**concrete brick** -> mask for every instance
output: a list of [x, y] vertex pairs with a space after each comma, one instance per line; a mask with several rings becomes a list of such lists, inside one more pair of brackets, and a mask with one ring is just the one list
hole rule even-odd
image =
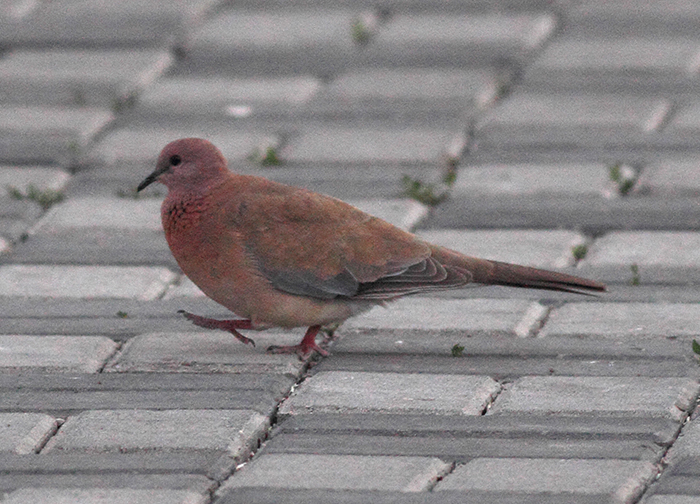
[[646, 504], [700, 504], [700, 497], [696, 496], [684, 495], [653, 495], [644, 501], [642, 501]]
[[425, 230], [418, 233], [419, 237], [432, 243], [453, 249], [468, 255], [472, 256], [548, 269], [560, 269], [570, 267], [576, 263], [571, 249], [578, 245], [586, 244], [586, 238], [580, 234], [572, 231], [556, 230], [550, 231], [526, 230]]
[[638, 271], [639, 283], [684, 284], [695, 282], [700, 278], [698, 267], [700, 263], [700, 233], [692, 232], [657, 231], [616, 231], [605, 235], [594, 242], [580, 266], [580, 274], [598, 277], [610, 283], [630, 283], [635, 275], [630, 268], [636, 263]]
[[265, 353], [264, 349], [270, 345], [293, 345], [301, 340], [303, 333], [299, 331], [273, 331], [259, 332], [243, 331], [247, 336], [254, 339], [257, 346], [244, 345], [228, 333], [221, 331], [212, 331], [199, 333], [153, 333], [140, 335], [128, 341], [117, 359], [110, 364], [106, 371], [125, 372], [174, 372], [197, 373], [240, 373], [244, 372], [286, 374], [299, 377], [303, 368], [303, 364], [296, 355], [277, 355]]
[[613, 339], [634, 344], [641, 338], [653, 338], [663, 341], [679, 338], [686, 339], [700, 335], [700, 308], [697, 304], [667, 303], [632, 303], [568, 303], [552, 310], [546, 323], [539, 335], [541, 337], [600, 337]]
[[37, 223], [30, 231], [30, 234], [54, 234], [63, 231], [86, 228], [105, 228], [122, 230], [163, 232], [160, 216], [161, 201], [153, 199], [135, 200], [128, 199], [85, 197], [83, 198], [73, 198], [52, 208]]
[[169, 115], [216, 115], [241, 118], [273, 112], [288, 112], [305, 104], [317, 94], [321, 86], [319, 80], [308, 76], [263, 79], [259, 78], [241, 79], [218, 77], [179, 77], [163, 79], [155, 83], [139, 99], [137, 113]]
[[269, 419], [258, 413], [250, 410], [129, 410], [116, 410], [86, 411], [68, 418], [56, 436], [49, 441], [43, 451], [73, 451], [101, 453], [127, 451], [224, 450], [234, 458], [247, 458], [250, 449], [265, 433], [269, 425]]
[[693, 38], [655, 39], [646, 34], [638, 38], [588, 39], [574, 38], [557, 40], [550, 44], [528, 68], [524, 78], [524, 89], [531, 91], [548, 92], [618, 92], [647, 94], [658, 93], [689, 92], [697, 86], [697, 76], [693, 70], [700, 55], [700, 45]]
[[272, 10], [262, 11], [230, 10], [210, 21], [194, 34], [190, 55], [193, 69], [200, 71], [219, 71], [223, 67], [228, 72], [241, 73], [245, 75], [320, 72], [332, 72], [347, 65], [355, 50], [351, 35], [351, 27], [355, 12], [348, 10], [315, 8], [317, 9], [299, 8], [292, 11]]
[[617, 95], [541, 95], [524, 93], [514, 94], [494, 109], [478, 122], [476, 135], [479, 149], [497, 152], [515, 149], [521, 152], [527, 149], [551, 149], [559, 147], [578, 148], [608, 148], [623, 145], [628, 148], [642, 144], [649, 146], [654, 144], [651, 133], [658, 130], [671, 110], [671, 102], [662, 99]]
[[9, 494], [3, 503], [16, 504], [29, 502], [40, 504], [170, 504], [206, 504], [211, 501], [208, 496], [185, 490], [156, 489], [110, 488], [91, 488], [87, 489], [65, 488], [22, 488]]
[[386, 310], [377, 308], [368, 313], [348, 320], [342, 327], [346, 330], [366, 330], [399, 333], [410, 331], [452, 332], [450, 337], [467, 332], [472, 336], [481, 335], [505, 335], [513, 337], [526, 337], [536, 330], [546, 315], [547, 309], [541, 305], [526, 300], [444, 299], [408, 297], [390, 304]]
[[699, 389], [697, 381], [685, 378], [607, 377], [522, 377], [503, 392], [490, 410], [488, 414], [511, 414], [515, 413], [561, 415], [610, 415], [659, 416], [681, 421], [697, 396]]
[[607, 166], [602, 163], [582, 163], [565, 162], [556, 164], [544, 163], [509, 163], [460, 166], [457, 179], [451, 190], [451, 199], [473, 198], [477, 197], [500, 198], [535, 197], [542, 198], [555, 196], [572, 197], [599, 197], [608, 191], [609, 174]]
[[[423, 492], [429, 490], [439, 477], [445, 476], [451, 465], [436, 458], [412, 457], [389, 457], [379, 456], [373, 457], [293, 454], [260, 455], [231, 477], [218, 492], [220, 496], [244, 487], [312, 488], [324, 488], [340, 490], [364, 490], [410, 492]], [[297, 477], [300, 466], [309, 472], [303, 478]]]
[[672, 147], [692, 148], [698, 146], [698, 135], [700, 132], [700, 103], [695, 99], [691, 99], [682, 103], [679, 107], [678, 111], [672, 116], [663, 130], [663, 135], [667, 146]]
[[95, 136], [113, 120], [113, 114], [108, 109], [94, 108], [83, 108], [75, 109], [56, 107], [26, 107], [10, 105], [0, 106], [0, 159], [3, 163], [14, 162], [46, 162], [64, 164], [69, 164], [77, 160]]
[[520, 60], [544, 43], [553, 33], [556, 23], [554, 17], [549, 15], [465, 14], [428, 13], [414, 14], [401, 13], [392, 17], [360, 55], [359, 60], [367, 66], [403, 67], [440, 66], [456, 67], [475, 66], [487, 61]]
[[[243, 161], [257, 148], [261, 145], [276, 145], [280, 142], [275, 136], [263, 131], [258, 132], [231, 127], [227, 129], [196, 126], [185, 126], [162, 128], [158, 127], [118, 129], [106, 135], [102, 140], [97, 143], [88, 156], [94, 162], [112, 166], [124, 163], [131, 165], [138, 165], [143, 172], [143, 178], [154, 168], [157, 157], [164, 146], [171, 141], [186, 137], [195, 137], [206, 138], [217, 146], [230, 161]], [[138, 184], [139, 180], [134, 182]]]
[[409, 374], [333, 371], [335, 372], [321, 372], [306, 380], [280, 407], [279, 415], [302, 415], [318, 413], [335, 413], [342, 414], [362, 412], [381, 413], [401, 413], [475, 415], [480, 415], [485, 408], [500, 390], [500, 385], [490, 378], [481, 376], [465, 376], [430, 374]]
[[8, 452], [23, 455], [37, 453], [51, 436], [55, 433], [58, 425], [56, 419], [46, 414], [30, 413], [0, 413], [0, 452]]
[[94, 373], [99, 372], [105, 362], [117, 349], [117, 344], [109, 338], [97, 336], [83, 336], [79, 337], [53, 336], [0, 335], [0, 367], [4, 372], [15, 371], [69, 372], [74, 373]]
[[152, 300], [160, 296], [177, 276], [166, 268], [102, 266], [5, 265], [0, 267], [0, 296], [54, 297], [89, 298], [107, 298]]
[[191, 2], [179, 0], [172, 2], [142, 2], [135, 0], [127, 0], [119, 3], [63, 0], [43, 4], [30, 15], [23, 17], [20, 22], [8, 23], [1, 32], [0, 41], [5, 45], [18, 45], [82, 47], [109, 46], [132, 46], [178, 44], [186, 44], [189, 33], [203, 21], [209, 11], [219, 4], [219, 0], [198, 0]]
[[623, 34], [627, 36], [658, 37], [667, 37], [670, 33], [675, 37], [694, 37], [697, 32], [695, 27], [700, 23], [700, 6], [694, 2], [685, 0], [652, 0], [636, 5], [631, 10], [629, 4], [622, 0], [589, 0], [584, 3], [571, 6], [567, 13], [566, 33], [570, 36], [586, 37], [597, 36], [608, 36], [613, 33]]
[[674, 467], [682, 463], [685, 459], [700, 458], [700, 423], [696, 417], [683, 427], [680, 435], [668, 454], [668, 459]]
[[616, 502], [632, 503], [636, 501], [657, 473], [657, 468], [650, 462], [615, 460], [596, 460], [516, 459], [497, 459], [479, 458], [457, 468], [436, 487], [436, 491], [452, 490], [471, 491], [485, 490], [490, 491], [504, 491], [520, 493], [552, 493], [596, 494]]
[[663, 159], [647, 166], [641, 174], [636, 185], [638, 192], [645, 195], [667, 198], [696, 198], [700, 196], [700, 167], [696, 159], [690, 158], [682, 159]]
[[291, 163], [345, 164], [365, 164], [408, 165], [435, 164], [446, 158], [458, 158], [466, 144], [464, 134], [458, 131], [446, 129], [409, 127], [398, 130], [384, 127], [365, 127], [357, 128], [325, 124], [312, 128], [307, 128], [289, 141], [281, 151], [282, 157]]
[[394, 118], [415, 117], [423, 119], [434, 118], [436, 114], [466, 118], [471, 113], [491, 103], [497, 95], [498, 83], [494, 73], [482, 70], [440, 69], [383, 69], [355, 69], [341, 75], [329, 84], [306, 108], [316, 114], [346, 118], [351, 116], [368, 117], [389, 117]]
[[8, 186], [19, 190], [25, 194], [32, 187], [43, 190], [63, 191], [71, 176], [67, 171], [57, 168], [38, 166], [0, 166], [0, 187], [7, 189]]
[[130, 50], [14, 50], [0, 60], [0, 97], [3, 102], [27, 105], [47, 104], [80, 107], [90, 106], [117, 107], [147, 87], [175, 61], [170, 52], [159, 50]]

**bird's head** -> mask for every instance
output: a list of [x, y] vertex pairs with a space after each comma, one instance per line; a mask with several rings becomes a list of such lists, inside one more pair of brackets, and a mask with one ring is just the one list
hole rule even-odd
[[207, 140], [196, 138], [184, 138], [170, 143], [165, 146], [158, 157], [155, 170], [139, 184], [137, 191], [141, 191], [154, 182], [159, 182], [163, 184], [170, 190], [191, 190], [199, 188], [207, 188], [228, 172], [226, 159], [216, 146]]

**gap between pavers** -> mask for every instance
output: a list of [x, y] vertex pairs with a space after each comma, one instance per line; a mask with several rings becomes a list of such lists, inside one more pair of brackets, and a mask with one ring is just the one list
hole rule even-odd
[[347, 414], [352, 413], [409, 414], [450, 415], [481, 415], [485, 409], [498, 394], [501, 388], [501, 384], [486, 376], [473, 376], [418, 373], [410, 374], [367, 372], [323, 371], [305, 380], [281, 405], [278, 412], [279, 416], [325, 413]]
[[57, 430], [58, 422], [54, 417], [40, 413], [0, 413], [0, 453], [6, 452], [22, 455], [37, 453]]
[[49, 440], [42, 452], [80, 452], [99, 453], [202, 450], [226, 452], [229, 457], [240, 462], [248, 458], [250, 452], [266, 434], [270, 424], [270, 418], [251, 410], [218, 410], [198, 409], [190, 410], [88, 410], [68, 418], [56, 435]]
[[0, 265], [0, 296], [68, 298], [92, 298], [138, 299], [144, 301], [157, 299], [178, 276], [166, 268], [158, 267], [123, 266], [25, 265]]
[[288, 454], [262, 454], [238, 471], [217, 491], [217, 495], [222, 496], [239, 488], [250, 487], [321, 489], [347, 490], [366, 490], [408, 492], [424, 492], [429, 490], [437, 480], [449, 472], [452, 464], [430, 457], [377, 456]]
[[659, 471], [652, 462], [642, 461], [581, 459], [551, 459], [477, 458], [457, 468], [435, 487], [436, 492], [453, 490], [466, 491], [505, 491], [511, 493], [547, 493], [562, 494], [564, 500], [566, 494], [598, 494], [618, 504], [635, 502]]
[[487, 414], [493, 415], [514, 414], [559, 415], [611, 415], [664, 417], [680, 422], [686, 417], [687, 413], [694, 405], [700, 390], [698, 381], [685, 378], [635, 377], [606, 377], [526, 376], [518, 379], [501, 393]]
[[118, 348], [117, 343], [107, 337], [99, 336], [73, 336], [51, 335], [34, 336], [28, 335], [0, 335], [0, 369], [4, 372], [29, 372], [97, 373]]
[[211, 501], [209, 495], [203, 495], [187, 490], [159, 489], [105, 488], [50, 488], [23, 488], [7, 494], [7, 498], [3, 500], [3, 504], [24, 504], [28, 503], [39, 504], [206, 504]]

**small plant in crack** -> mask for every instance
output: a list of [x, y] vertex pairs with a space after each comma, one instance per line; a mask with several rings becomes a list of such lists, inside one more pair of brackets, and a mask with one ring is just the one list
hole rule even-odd
[[632, 277], [630, 283], [631, 285], [636, 286], [640, 285], [640, 279], [639, 266], [635, 263], [634, 263], [630, 266], [630, 270], [632, 274]]
[[583, 259], [584, 259], [587, 254], [588, 250], [588, 246], [584, 244], [580, 244], [573, 247], [572, 248], [572, 254], [575, 260], [579, 261]]
[[262, 166], [277, 166], [283, 163], [275, 146], [269, 145], [267, 146], [258, 148], [254, 150], [248, 158], [251, 161]]
[[631, 166], [621, 163], [617, 163], [612, 165], [608, 168], [610, 180], [617, 186], [617, 191], [620, 195], [624, 196], [630, 193], [630, 192], [634, 187], [638, 178], [637, 170]]
[[7, 186], [6, 189], [9, 196], [14, 199], [19, 200], [26, 200], [33, 201], [41, 206], [43, 210], [47, 210], [55, 204], [61, 202], [65, 198], [65, 194], [61, 191], [50, 189], [41, 189], [30, 183], [27, 187], [26, 191], [23, 191], [14, 186]]
[[465, 347], [457, 343], [451, 349], [451, 355], [454, 357], [460, 357], [462, 356], [465, 349]]

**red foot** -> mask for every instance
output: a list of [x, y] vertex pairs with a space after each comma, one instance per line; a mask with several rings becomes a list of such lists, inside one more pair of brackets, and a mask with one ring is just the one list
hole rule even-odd
[[219, 329], [229, 332], [243, 343], [255, 346], [255, 342], [251, 339], [244, 336], [237, 331], [237, 329], [253, 329], [252, 325], [250, 320], [243, 319], [223, 320], [212, 319], [192, 314], [183, 310], [178, 310], [178, 313], [182, 314], [195, 325], [209, 329]]
[[296, 353], [304, 360], [310, 356], [312, 352], [317, 351], [321, 356], [326, 356], [330, 355], [327, 351], [321, 348], [316, 344], [315, 339], [322, 326], [317, 325], [309, 327], [302, 341], [298, 345], [284, 346], [272, 346], [268, 347], [267, 352], [275, 354], [289, 354]]

